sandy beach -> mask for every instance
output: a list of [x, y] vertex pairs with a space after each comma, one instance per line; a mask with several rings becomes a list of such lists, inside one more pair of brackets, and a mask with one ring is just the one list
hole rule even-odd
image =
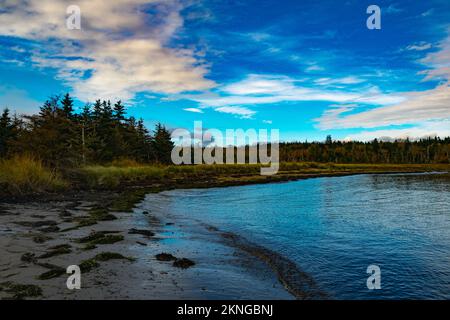
[[[137, 204], [133, 210], [119, 211], [108, 211], [108, 217], [91, 225], [80, 226], [80, 222], [97, 210], [105, 208], [114, 195], [99, 192], [95, 194], [81, 193], [63, 200], [56, 199], [21, 203], [1, 203], [0, 208], [0, 299], [294, 299], [279, 280], [276, 273], [264, 259], [258, 259], [243, 248], [233, 245], [215, 229], [188, 221], [174, 221], [169, 218], [164, 219], [144, 210]], [[69, 290], [65, 284], [68, 277], [64, 270], [70, 265], [82, 265], [81, 290]], [[159, 261], [155, 255], [166, 253], [178, 259], [186, 258], [196, 264], [187, 268], [176, 267], [173, 260]]]

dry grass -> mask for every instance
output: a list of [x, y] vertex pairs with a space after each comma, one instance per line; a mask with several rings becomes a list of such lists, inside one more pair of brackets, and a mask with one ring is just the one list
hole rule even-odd
[[57, 173], [43, 166], [42, 162], [31, 157], [21, 155], [23, 156], [14, 156], [13, 158], [9, 159], [0, 160], [0, 187], [1, 193], [12, 194], [21, 194], [37, 192], [56, 191], [66, 188], [68, 185]]
[[[260, 175], [260, 171], [261, 165], [257, 164], [189, 165], [170, 166], [134, 164], [131, 166], [119, 166], [115, 165], [105, 166], [88, 166], [81, 169], [83, 175], [89, 186], [94, 187], [100, 186], [105, 187], [118, 187], [122, 182], [132, 183], [144, 182], [148, 183], [165, 181], [171, 179], [186, 181], [193, 180], [197, 178], [222, 177], [256, 176]], [[293, 163], [280, 163], [279, 174], [302, 174], [337, 173], [341, 172], [350, 173], [373, 172], [412, 172], [435, 171], [446, 171], [450, 170], [450, 165], [418, 165], [396, 164], [342, 164], [326, 163], [304, 162], [297, 162]]]

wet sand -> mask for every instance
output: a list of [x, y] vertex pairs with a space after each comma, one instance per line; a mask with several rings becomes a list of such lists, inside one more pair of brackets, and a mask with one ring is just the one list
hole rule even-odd
[[[92, 211], [108, 201], [109, 194], [79, 195], [71, 199], [38, 201], [23, 203], [0, 203], [0, 299], [22, 298], [27, 299], [295, 299], [294, 295], [288, 292], [271, 266], [263, 259], [256, 258], [246, 250], [226, 241], [221, 233], [188, 220], [175, 220], [148, 212], [138, 204], [132, 212], [110, 211], [116, 220], [99, 221], [95, 224], [76, 228], [80, 221], [85, 221]], [[80, 290], [67, 290], [66, 281], [69, 275], [61, 271], [71, 265], [79, 265], [84, 262], [94, 262], [95, 266], [90, 270], [82, 273]], [[168, 253], [178, 258], [188, 258], [196, 264], [186, 269], [175, 267], [173, 261], [158, 261], [155, 256], [161, 253]], [[93, 233], [105, 232], [103, 236], [118, 242], [100, 244], [79, 241]], [[93, 258], [101, 253], [117, 253], [129, 259], [115, 259], [104, 261]], [[56, 272], [48, 279], [38, 279], [48, 277], [49, 271]]]

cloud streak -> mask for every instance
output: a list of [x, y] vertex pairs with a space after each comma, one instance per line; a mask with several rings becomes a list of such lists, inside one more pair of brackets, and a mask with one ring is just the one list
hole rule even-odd
[[[450, 36], [447, 36], [438, 46], [439, 50], [429, 53], [422, 59], [418, 61], [428, 68], [420, 73], [425, 76], [423, 81], [435, 80], [439, 80], [440, 84], [435, 88], [423, 91], [408, 92], [404, 94], [405, 100], [396, 104], [378, 107], [365, 111], [357, 112], [357, 106], [335, 106], [325, 111], [321, 117], [316, 119], [317, 123], [316, 127], [323, 130], [336, 129], [361, 128], [372, 128], [396, 125], [416, 125], [411, 129], [392, 129], [376, 131], [366, 131], [350, 137], [376, 137], [376, 135], [386, 135], [391, 134], [398, 137], [404, 137], [409, 134], [412, 137], [418, 137], [430, 135], [448, 135], [450, 131], [441, 129], [435, 131], [432, 126], [439, 122], [449, 126], [450, 112]], [[412, 50], [417, 50], [422, 48], [415, 48]]]

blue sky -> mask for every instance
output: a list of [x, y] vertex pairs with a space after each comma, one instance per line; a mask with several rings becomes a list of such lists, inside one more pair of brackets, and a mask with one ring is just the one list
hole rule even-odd
[[[182, 0], [52, 1], [0, 0], [0, 107], [8, 107], [20, 113], [34, 113], [49, 95], [71, 92], [76, 98], [78, 108], [98, 98], [124, 100], [129, 107], [129, 114], [143, 119], [150, 126], [159, 121], [172, 128], [182, 127], [192, 130], [194, 121], [202, 120], [205, 128], [229, 129], [268, 128], [280, 129], [281, 140], [323, 140], [328, 133], [336, 139], [370, 140], [376, 137], [415, 138], [433, 135], [450, 136], [450, 2], [446, 0], [416, 1], [251, 1]], [[66, 26], [66, 8], [73, 3], [81, 8], [81, 30], [68, 30]], [[370, 30], [366, 27], [367, 7], [376, 3], [381, 9], [381, 30]]]

